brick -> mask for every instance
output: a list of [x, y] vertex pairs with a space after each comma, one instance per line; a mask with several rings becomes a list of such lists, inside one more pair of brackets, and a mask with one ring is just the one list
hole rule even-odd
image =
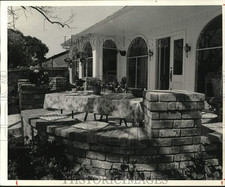
[[176, 109], [179, 110], [196, 110], [198, 107], [198, 103], [196, 102], [177, 102], [176, 105]]
[[82, 165], [90, 165], [91, 163], [91, 159], [85, 158], [74, 158], [74, 162], [77, 163], [81, 164]]
[[83, 150], [75, 148], [71, 147], [73, 148], [68, 149], [69, 153], [73, 154], [74, 155], [82, 157], [86, 157], [86, 152]]
[[153, 111], [167, 111], [167, 103], [165, 102], [150, 102], [149, 105], [150, 110]]
[[217, 149], [217, 145], [215, 144], [212, 144], [208, 145], [201, 145], [201, 151], [207, 151], [205, 152], [212, 151], [216, 151]]
[[156, 138], [159, 137], [159, 130], [152, 130], [151, 132], [151, 136], [152, 138]]
[[201, 123], [202, 125], [201, 119], [196, 119], [194, 120], [195, 122], [195, 127], [199, 128], [200, 126], [201, 128]]
[[192, 137], [186, 137], [184, 138], [174, 138], [172, 141], [172, 145], [187, 145], [192, 144]]
[[173, 157], [175, 156], [171, 155], [158, 155], [156, 156], [152, 156], [152, 162], [173, 162]]
[[72, 146], [72, 140], [64, 139], [62, 139], [62, 143], [66, 145]]
[[195, 128], [191, 128], [193, 129], [185, 129], [181, 130], [181, 136], [197, 136], [201, 134], [200, 130]]
[[87, 151], [86, 156], [88, 158], [101, 160], [105, 160], [105, 154], [91, 151]]
[[96, 160], [92, 160], [92, 166], [96, 168], [106, 169], [110, 169], [112, 165], [112, 163], [105, 161]]
[[159, 150], [159, 154], [170, 154], [179, 153], [180, 151], [180, 147], [161, 147]]
[[173, 124], [173, 121], [171, 120], [152, 120], [151, 123], [151, 128], [154, 129], [168, 129], [172, 128]]
[[150, 163], [148, 164], [136, 164], [136, 169], [139, 171], [152, 171], [156, 170], [157, 166], [157, 164]]
[[159, 119], [159, 113], [157, 112], [152, 112], [149, 110], [147, 110], [147, 115], [148, 115], [150, 119]]
[[160, 138], [152, 140], [154, 141], [154, 145], [157, 146], [171, 146], [172, 144], [171, 138]]
[[[193, 139], [193, 144], [198, 144], [202, 143], [202, 138], [199, 136], [194, 136]], [[204, 141], [204, 140], [203, 139], [203, 141]]]
[[179, 165], [180, 169], [184, 169], [185, 168], [188, 166], [194, 165], [195, 164], [191, 161], [183, 161], [182, 163], [181, 161]]
[[189, 152], [199, 152], [200, 150], [200, 145], [187, 145], [185, 146], [181, 146], [181, 152], [183, 153], [186, 152], [184, 153]]
[[90, 145], [87, 143], [77, 141], [73, 141], [73, 147], [82, 149], [89, 150], [90, 149]]
[[154, 93], [154, 94], [150, 92], [145, 92], [144, 94], [145, 98], [149, 101], [157, 102], [158, 100], [158, 95]]
[[175, 162], [178, 161], [186, 161], [191, 160], [192, 157], [194, 157], [194, 153], [186, 153], [184, 154], [178, 154], [174, 156], [174, 160]]
[[188, 92], [187, 93], [181, 94], [176, 94], [177, 101], [196, 101], [200, 102], [198, 101], [204, 101], [205, 99], [205, 95], [203, 94], [197, 93], [191, 92], [193, 93]]
[[201, 112], [197, 111], [191, 111], [189, 112], [182, 112], [182, 119], [192, 119], [201, 118], [202, 114], [201, 116]]
[[198, 108], [200, 109], [204, 109], [205, 105], [204, 102], [198, 102]]
[[179, 163], [159, 163], [158, 168], [158, 170], [165, 170], [178, 169], [179, 167]]
[[168, 110], [176, 110], [176, 102], [168, 102], [168, 107], [167, 105]]
[[151, 148], [141, 149], [137, 149], [135, 150], [135, 154], [140, 155], [155, 155], [159, 152], [158, 151], [156, 147], [149, 147]]
[[206, 161], [205, 159], [205, 164], [208, 165], [215, 165], [213, 166], [219, 165], [219, 160], [217, 159], [207, 159]]
[[151, 163], [151, 156], [145, 156], [135, 155], [131, 155], [130, 158], [130, 160], [137, 160], [137, 163], [141, 164], [146, 163]]
[[176, 96], [170, 93], [159, 93], [159, 101], [167, 101], [165, 102], [172, 101], [176, 101]]
[[159, 137], [175, 137], [180, 136], [180, 130], [176, 129], [167, 129], [165, 130], [159, 130]]
[[193, 120], [175, 120], [174, 123], [173, 128], [187, 128], [194, 127], [195, 123], [195, 121]]
[[160, 119], [181, 119], [181, 113], [177, 112], [161, 112], [160, 115]]
[[113, 154], [111, 153], [106, 155], [106, 159], [107, 161], [118, 162], [123, 162], [123, 160], [126, 160], [125, 156], [117, 154]]

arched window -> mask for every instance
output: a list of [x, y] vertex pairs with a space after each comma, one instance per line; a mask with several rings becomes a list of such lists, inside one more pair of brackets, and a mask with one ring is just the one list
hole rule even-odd
[[117, 77], [117, 53], [118, 55], [116, 44], [111, 40], [106, 40], [103, 45], [103, 78], [106, 82], [110, 82], [114, 81]]
[[93, 63], [92, 48], [90, 42], [87, 42], [84, 47], [84, 52], [86, 55], [86, 62], [84, 64], [84, 69], [83, 67], [84, 73], [84, 77], [92, 77], [93, 75]]
[[222, 95], [222, 15], [219, 15], [207, 24], [200, 34], [197, 45], [197, 79], [196, 83], [197, 91], [206, 94], [206, 97], [221, 97]]
[[147, 84], [148, 62], [148, 50], [146, 42], [140, 37], [136, 37], [131, 43], [128, 50], [127, 61], [128, 85], [129, 87], [140, 88], [147, 88]]

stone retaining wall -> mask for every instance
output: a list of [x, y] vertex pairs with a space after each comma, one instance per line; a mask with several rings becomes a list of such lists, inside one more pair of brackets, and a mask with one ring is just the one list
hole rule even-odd
[[[54, 137], [57, 144], [64, 145], [66, 154], [71, 163], [77, 167], [87, 165], [91, 167], [91, 174], [104, 177], [110, 179], [109, 171], [111, 167], [119, 169], [123, 161], [137, 160], [136, 168], [140, 171], [144, 173], [146, 178], [165, 177], [167, 172], [172, 169], [183, 169], [188, 165], [192, 165], [191, 157], [197, 157], [199, 152], [203, 153], [206, 164], [219, 165], [219, 161], [214, 154], [218, 147], [213, 144], [207, 143], [208, 139], [201, 136], [201, 111], [203, 107], [204, 95], [191, 92], [159, 91], [146, 91], [144, 94], [144, 104], [145, 120], [144, 127], [135, 127], [126, 134], [126, 128], [122, 131], [118, 130], [117, 135], [104, 131], [98, 132], [81, 129], [82, 125], [78, 128], [62, 125], [63, 126], [37, 124], [38, 133], [47, 136]], [[131, 137], [135, 134], [134, 138]]]

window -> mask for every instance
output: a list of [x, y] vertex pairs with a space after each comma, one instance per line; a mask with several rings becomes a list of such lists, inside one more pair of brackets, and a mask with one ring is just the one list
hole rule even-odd
[[206, 94], [206, 97], [222, 97], [222, 78], [221, 74], [222, 70], [222, 15], [215, 17], [211, 22], [208, 23], [201, 33], [198, 40], [197, 47], [197, 79], [196, 83], [197, 91]]
[[173, 63], [174, 70], [173, 74], [176, 75], [182, 75], [183, 63], [183, 39], [177, 39], [179, 40], [174, 40], [174, 63], [173, 61], [174, 65]]
[[129, 87], [140, 88], [147, 88], [147, 80], [148, 56], [148, 49], [146, 43], [141, 37], [136, 37], [131, 43], [128, 52], [127, 62], [128, 74], [128, 85]]
[[93, 61], [92, 52], [92, 48], [90, 42], [87, 42], [84, 47], [84, 52], [85, 52], [87, 56], [86, 61], [84, 64], [84, 69], [83, 67], [84, 75], [83, 73], [84, 77], [92, 77], [93, 75]]

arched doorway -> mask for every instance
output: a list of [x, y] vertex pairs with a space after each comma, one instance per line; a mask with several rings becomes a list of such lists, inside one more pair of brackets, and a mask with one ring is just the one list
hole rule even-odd
[[197, 92], [204, 93], [206, 96], [206, 98], [211, 98], [213, 97], [222, 98], [222, 15], [219, 15], [207, 24], [200, 34], [197, 44], [197, 73], [196, 88]]
[[103, 45], [103, 80], [107, 82], [111, 82], [116, 79], [117, 75], [117, 57], [118, 51], [115, 43], [111, 40], [106, 40]]
[[140, 37], [136, 37], [131, 43], [128, 50], [127, 61], [127, 71], [128, 83], [128, 87], [139, 88], [147, 88], [147, 84], [148, 68], [148, 50], [146, 42]]
[[88, 43], [85, 43], [84, 50], [84, 52], [86, 56], [86, 60], [84, 64], [83, 71], [84, 78], [85, 77], [92, 77], [93, 75], [93, 63], [92, 48], [90, 42], [86, 42]]

